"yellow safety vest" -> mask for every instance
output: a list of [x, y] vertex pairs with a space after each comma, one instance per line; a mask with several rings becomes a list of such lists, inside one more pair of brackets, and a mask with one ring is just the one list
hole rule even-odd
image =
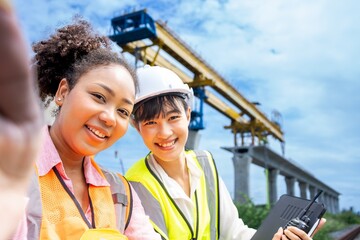
[[147, 157], [137, 162], [126, 172], [126, 177], [134, 188], [141, 200], [146, 214], [149, 216], [155, 230], [160, 233], [163, 239], [172, 240], [184, 240], [191, 239], [214, 240], [219, 238], [219, 200], [218, 173], [213, 159], [210, 153], [206, 151], [192, 151], [186, 151], [187, 158], [192, 158], [199, 168], [203, 173], [200, 179], [200, 185], [191, 198], [195, 206], [194, 218], [193, 219], [194, 226], [191, 226], [165, 188], [163, 184], [152, 171], [147, 162]]
[[128, 239], [122, 234], [130, 219], [130, 209], [132, 205], [132, 201], [130, 187], [126, 179], [120, 175], [101, 168], [91, 159], [93, 165], [104, 178], [110, 183], [110, 187], [105, 187], [89, 186], [89, 193], [91, 200], [91, 206], [93, 214], [93, 220], [90, 224], [82, 212], [78, 210], [77, 201], [74, 201], [72, 194], [67, 191], [61, 178], [58, 174], [57, 170], [53, 168], [48, 174], [40, 177], [35, 173], [29, 192], [29, 206], [27, 214], [28, 234], [28, 239], [52, 239], [50, 240], [62, 239]]

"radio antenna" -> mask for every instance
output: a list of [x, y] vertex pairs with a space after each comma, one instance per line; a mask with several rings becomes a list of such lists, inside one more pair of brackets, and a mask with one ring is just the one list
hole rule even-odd
[[323, 191], [321, 189], [314, 197], [308, 205], [299, 213], [298, 218], [301, 219], [306, 213], [310, 208], [311, 206], [320, 195]]

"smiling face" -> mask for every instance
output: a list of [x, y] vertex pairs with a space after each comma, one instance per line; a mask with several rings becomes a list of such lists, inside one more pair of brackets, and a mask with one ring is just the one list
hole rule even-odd
[[184, 160], [184, 152], [185, 146], [188, 136], [188, 127], [190, 119], [190, 107], [185, 111], [181, 101], [175, 99], [175, 104], [176, 108], [173, 108], [174, 104], [163, 103], [162, 112], [152, 119], [138, 122], [136, 126], [139, 133], [140, 133], [145, 144], [153, 154], [155, 158], [160, 165], [163, 163], [173, 161], [180, 161]]
[[78, 80], [75, 86], [70, 90], [67, 82], [64, 78], [59, 85], [55, 98], [56, 102], [61, 108], [59, 113], [51, 129], [50, 133], [55, 145], [59, 151], [60, 155], [64, 154], [68, 156], [74, 155], [83, 156], [94, 155], [110, 146], [127, 132], [130, 114], [133, 108], [135, 93], [134, 82], [129, 72], [122, 66], [113, 64], [106, 66], [100, 66], [93, 69], [82, 75]]

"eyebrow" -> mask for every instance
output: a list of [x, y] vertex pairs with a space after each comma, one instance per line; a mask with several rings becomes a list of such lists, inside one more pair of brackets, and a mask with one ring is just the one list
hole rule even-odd
[[181, 111], [174, 109], [173, 110], [166, 112], [165, 111], [165, 116], [173, 114], [180, 114], [181, 112]]
[[113, 96], [115, 96], [115, 92], [107, 86], [101, 83], [96, 83], [94, 84], [98, 85], [103, 88], [107, 91]]
[[[106, 85], [101, 83], [96, 83], [94, 84], [98, 85], [107, 91], [111, 95], [114, 97], [115, 97], [115, 92], [110, 88]], [[122, 100], [130, 105], [134, 104], [133, 103], [132, 101], [126, 98], [122, 98]]]

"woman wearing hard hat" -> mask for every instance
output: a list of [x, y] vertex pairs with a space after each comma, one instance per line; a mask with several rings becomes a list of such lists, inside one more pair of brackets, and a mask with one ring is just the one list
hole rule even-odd
[[[163, 239], [174, 240], [199, 239], [251, 239], [256, 230], [247, 227], [238, 216], [238, 212], [224, 183], [218, 173], [213, 159], [210, 153], [206, 151], [185, 150], [185, 146], [188, 136], [188, 126], [190, 121], [191, 105], [193, 97], [193, 92], [175, 73], [165, 68], [146, 66], [137, 70], [140, 90], [136, 98], [132, 118], [132, 123], [139, 133], [150, 152], [146, 157], [140, 160], [131, 167], [125, 175], [135, 189], [142, 201], [146, 214], [150, 216], [154, 229], [162, 235]], [[290, 228], [285, 232], [289, 239], [299, 239], [295, 234], [304, 239], [311, 239], [303, 231]], [[282, 239], [282, 228], [273, 239]]]

